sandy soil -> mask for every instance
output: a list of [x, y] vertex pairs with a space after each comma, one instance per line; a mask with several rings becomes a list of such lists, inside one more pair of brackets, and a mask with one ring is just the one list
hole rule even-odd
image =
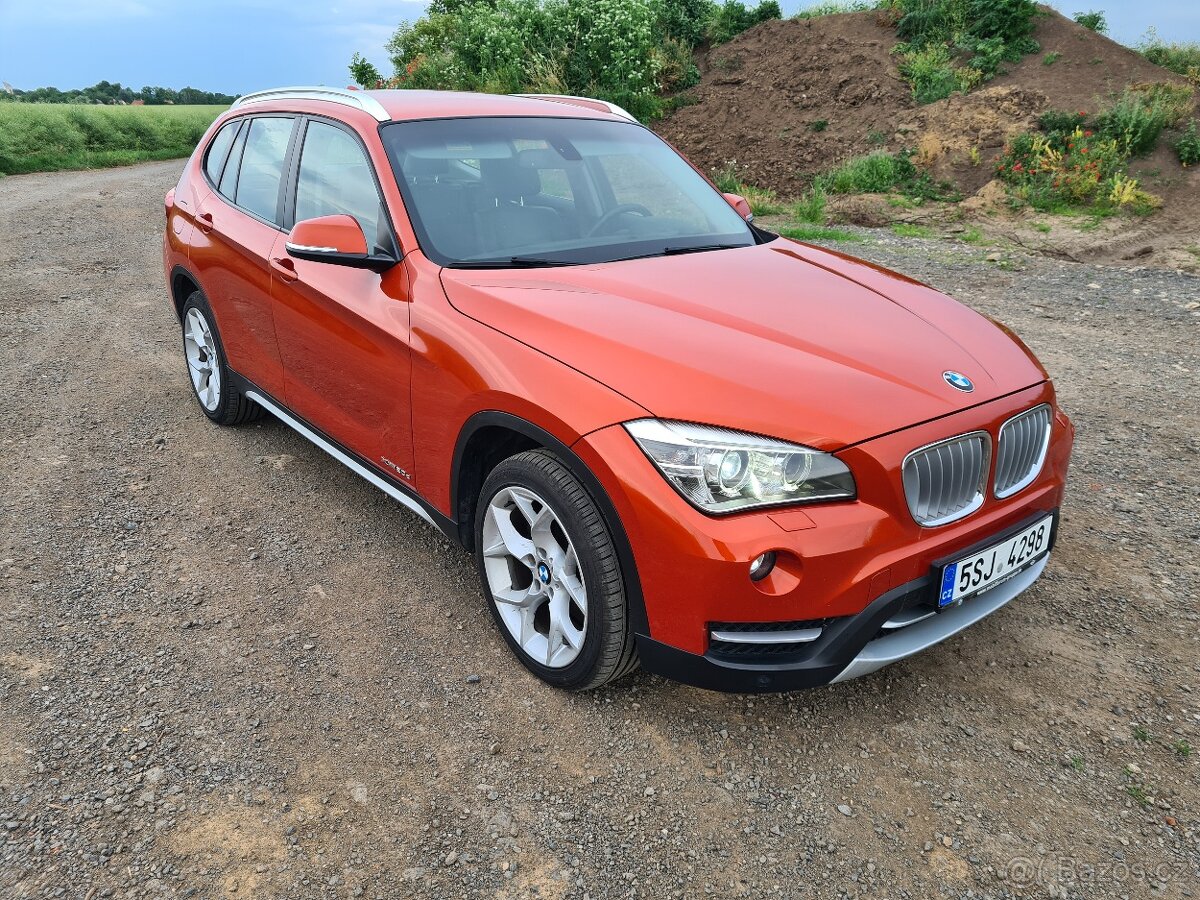
[[938, 285], [1018, 330], [1054, 373], [1080, 434], [1060, 545], [1043, 580], [1018, 602], [935, 650], [862, 681], [800, 694], [753, 698], [706, 693], [642, 675], [586, 697], [555, 693], [532, 680], [508, 654], [482, 603], [468, 559], [404, 510], [274, 421], [242, 429], [216, 429], [194, 407], [160, 267], [161, 198], [180, 168], [175, 162], [116, 170], [0, 179], [0, 440], [5, 484], [0, 507], [0, 895], [7, 897], [1000, 897], [1189, 897], [1200, 883], [1200, 670], [1196, 599], [1200, 573], [1200, 280], [1161, 271], [1109, 269], [1012, 254], [991, 263], [976, 247], [875, 235], [858, 252]]

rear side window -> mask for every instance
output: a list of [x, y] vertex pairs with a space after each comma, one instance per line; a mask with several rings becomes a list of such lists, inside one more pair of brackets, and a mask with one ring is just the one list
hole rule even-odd
[[229, 122], [221, 129], [210, 143], [205, 160], [205, 171], [210, 181], [215, 185], [220, 181], [222, 170], [241, 121]]
[[377, 249], [386, 249], [386, 230], [381, 230], [382, 208], [369, 162], [362, 148], [356, 140], [340, 128], [316, 121], [310, 121], [306, 132], [300, 161], [296, 194], [295, 217], [297, 221], [335, 214], [346, 214], [355, 218], [362, 228], [369, 244], [374, 244]]
[[291, 118], [264, 118], [251, 119], [242, 156], [234, 201], [237, 205], [269, 222], [276, 222], [280, 187], [285, 159], [293, 123]]

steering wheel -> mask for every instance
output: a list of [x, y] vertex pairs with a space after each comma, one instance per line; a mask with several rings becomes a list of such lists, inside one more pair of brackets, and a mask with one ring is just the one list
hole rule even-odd
[[602, 215], [587, 232], [587, 237], [591, 237], [597, 234], [608, 224], [618, 216], [625, 213], [633, 213], [646, 218], [653, 218], [653, 213], [643, 205], [634, 203], [624, 203], [616, 206]]

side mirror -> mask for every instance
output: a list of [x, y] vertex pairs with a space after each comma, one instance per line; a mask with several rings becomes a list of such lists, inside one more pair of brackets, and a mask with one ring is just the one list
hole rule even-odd
[[383, 272], [398, 262], [390, 255], [369, 253], [365, 235], [357, 220], [346, 214], [337, 214], [309, 219], [296, 223], [289, 235], [286, 244], [287, 253], [294, 258]]
[[754, 218], [752, 211], [748, 202], [745, 198], [739, 195], [731, 193], [724, 193], [723, 196], [730, 206], [736, 210], [743, 218], [746, 222], [752, 222]]

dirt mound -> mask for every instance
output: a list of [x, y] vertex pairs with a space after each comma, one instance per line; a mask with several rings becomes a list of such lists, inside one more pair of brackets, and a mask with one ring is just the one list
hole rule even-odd
[[[742, 182], [774, 189], [786, 198], [800, 194], [815, 175], [847, 159], [876, 150], [915, 150], [915, 160], [938, 180], [951, 183], [969, 200], [946, 211], [930, 207], [903, 216], [924, 222], [967, 217], [982, 227], [985, 237], [1079, 260], [1195, 268], [1200, 252], [1194, 223], [1200, 216], [1200, 167], [1182, 169], [1166, 138], [1152, 154], [1129, 167], [1142, 186], [1164, 200], [1161, 211], [1139, 220], [1124, 215], [1099, 223], [1050, 227], [1041, 215], [1008, 209], [1003, 187], [993, 179], [996, 159], [1011, 136], [1034, 127], [1040, 114], [1050, 109], [1096, 113], [1131, 83], [1184, 80], [1148, 62], [1141, 55], [1044, 7], [1034, 36], [1042, 47], [978, 90], [918, 107], [891, 51], [898, 39], [894, 28], [881, 14], [869, 12], [767, 22], [700, 56], [702, 82], [687, 94], [694, 101], [656, 125], [658, 131], [708, 171], [733, 166]], [[898, 215], [884, 196], [834, 197], [828, 209], [837, 220], [871, 226], [886, 224]]]
[[1011, 134], [1030, 128], [1041, 113], [1049, 109], [1096, 111], [1130, 83], [1183, 79], [1146, 61], [1137, 53], [1046, 8], [1034, 35], [1042, 47], [980, 90], [918, 107], [891, 51], [897, 41], [895, 28], [874, 12], [831, 15], [807, 20], [770, 20], [710, 52], [702, 59], [702, 81], [690, 94], [697, 100], [659, 123], [658, 130], [704, 168], [713, 170], [734, 162], [742, 180], [790, 195], [800, 191], [812, 176], [839, 161], [877, 149], [916, 148], [919, 162], [969, 195], [991, 180], [992, 162]]
[[712, 170], [734, 162], [743, 180], [791, 194], [800, 190], [810, 175], [828, 167], [831, 161], [868, 152], [891, 137], [897, 117], [915, 106], [908, 85], [901, 79], [890, 50], [896, 41], [894, 29], [882, 25], [874, 13], [854, 13], [807, 20], [771, 20], [710, 51], [701, 61], [702, 81], [691, 93], [698, 101], [677, 111], [657, 126], [660, 133], [690, 156], [700, 166]]

